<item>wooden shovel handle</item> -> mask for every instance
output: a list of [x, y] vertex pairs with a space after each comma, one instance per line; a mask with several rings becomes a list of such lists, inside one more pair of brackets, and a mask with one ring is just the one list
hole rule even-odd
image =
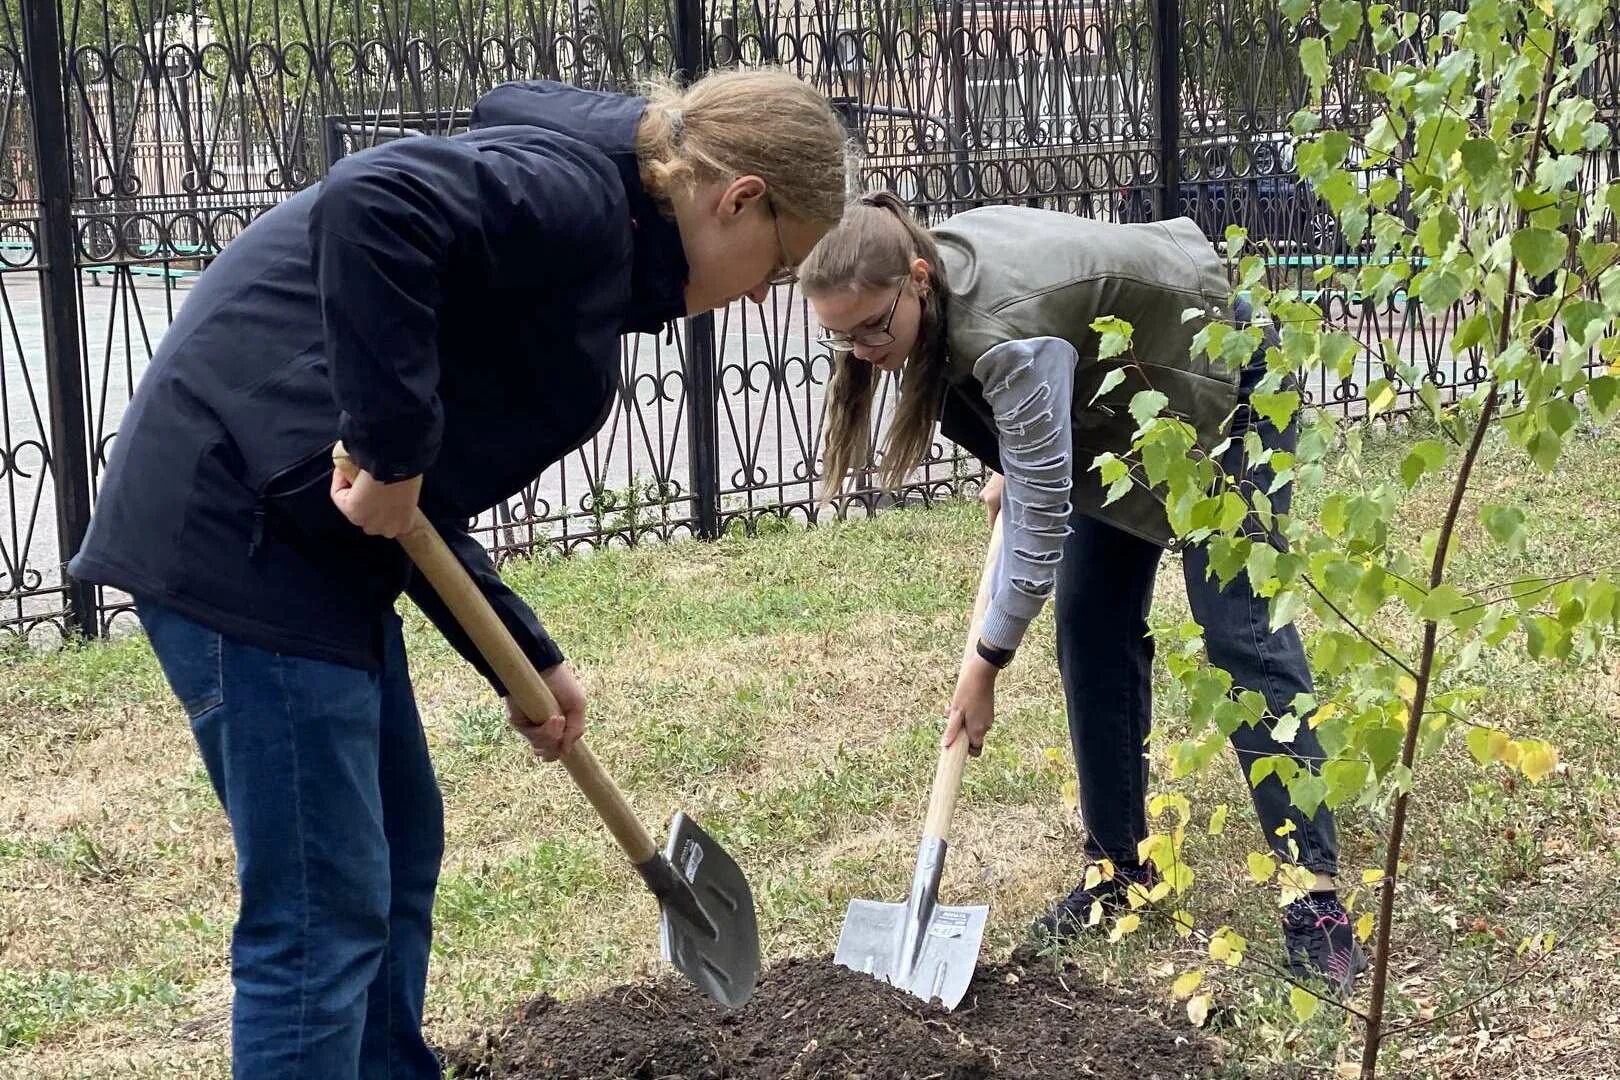
[[[559, 711], [554, 696], [484, 596], [436, 530], [418, 508], [411, 528], [397, 539], [479, 649], [525, 717], [548, 718]], [[631, 861], [639, 865], [658, 854], [654, 842], [622, 794], [581, 739], [560, 760]], [[352, 480], [359, 468], [338, 443], [333, 450], [334, 466]]]
[[[924, 827], [924, 835], [942, 840], [947, 839], [965, 765], [968, 755], [968, 740], [964, 733], [949, 747], [941, 750]], [[1002, 515], [998, 513], [991, 533], [962, 661], [964, 668], [976, 652], [975, 646], [984, 615], [990, 600], [994, 572], [1003, 539]]]

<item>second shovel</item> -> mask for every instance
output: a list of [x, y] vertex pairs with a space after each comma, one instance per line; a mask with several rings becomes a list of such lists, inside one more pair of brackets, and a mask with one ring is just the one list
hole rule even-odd
[[[938, 892], [946, 855], [949, 830], [968, 752], [968, 739], [964, 733], [940, 753], [910, 892], [906, 903], [889, 903], [855, 899], [850, 902], [834, 958], [836, 964], [885, 980], [927, 1001], [938, 1000], [948, 1011], [960, 1003], [971, 982], [981, 947], [988, 909], [986, 905], [959, 906], [938, 904]], [[989, 597], [1002, 537], [1001, 519], [998, 515], [992, 532], [964, 657], [971, 653]]]

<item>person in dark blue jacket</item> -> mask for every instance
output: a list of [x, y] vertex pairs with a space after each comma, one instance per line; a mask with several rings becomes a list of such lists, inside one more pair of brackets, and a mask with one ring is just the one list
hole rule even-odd
[[[437, 526], [551, 687], [561, 716], [508, 716], [547, 760], [564, 753], [580, 733], [586, 701], [560, 650], [522, 601], [505, 587], [465, 524], [589, 440], [605, 421], [619, 386], [620, 340], [781, 284], [843, 212], [847, 137], [822, 95], [782, 71], [717, 73], [688, 87], [621, 96], [543, 82], [507, 83], [477, 101], [468, 133], [403, 139], [343, 158], [324, 181], [256, 219], [203, 274], [155, 353], [121, 426], [86, 540], [69, 568], [77, 578], [126, 590], [193, 731], [236, 842], [241, 900], [233, 941], [233, 1071], [238, 1080], [435, 1077], [440, 1066], [421, 1035], [432, 905], [443, 847], [442, 805], [410, 684], [394, 601], [405, 591], [500, 693], [500, 683], [395, 542], [418, 506]], [[352, 485], [332, 470], [329, 452], [340, 438], [362, 470]]]

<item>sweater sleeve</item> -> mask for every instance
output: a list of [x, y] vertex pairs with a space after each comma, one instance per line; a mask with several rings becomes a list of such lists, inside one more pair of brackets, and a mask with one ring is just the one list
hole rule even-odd
[[1004, 479], [1002, 506], [1004, 541], [994, 575], [990, 602], [981, 627], [981, 638], [992, 646], [1014, 650], [1052, 592], [1069, 527], [1073, 465], [1071, 417], [1074, 373], [1079, 357], [1071, 344], [1059, 338], [1043, 337], [1005, 342], [987, 351], [973, 367], [996, 422]]

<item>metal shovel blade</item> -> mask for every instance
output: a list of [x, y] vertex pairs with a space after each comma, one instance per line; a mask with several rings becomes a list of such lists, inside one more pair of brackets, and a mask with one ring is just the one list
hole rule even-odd
[[672, 820], [665, 852], [655, 860], [674, 882], [656, 883], [647, 868], [642, 872], [661, 901], [660, 938], [663, 957], [718, 1002], [730, 1008], [742, 1005], [751, 995], [757, 982], [760, 961], [758, 932], [753, 895], [744, 874], [729, 854], [692, 819], [678, 811]]
[[919, 954], [908, 970], [897, 970], [897, 941], [904, 935], [908, 905], [852, 899], [835, 954], [835, 963], [889, 982], [926, 1001], [938, 1000], [947, 1011], [960, 1004], [971, 982], [981, 947], [988, 907], [936, 905], [924, 933]]
[[944, 858], [944, 841], [926, 837], [919, 854], [910, 900], [905, 903], [887, 903], [856, 899], [850, 902], [833, 962], [888, 982], [926, 1001], [938, 1000], [947, 1011], [957, 1007], [973, 979], [989, 907], [940, 905], [935, 900]]

